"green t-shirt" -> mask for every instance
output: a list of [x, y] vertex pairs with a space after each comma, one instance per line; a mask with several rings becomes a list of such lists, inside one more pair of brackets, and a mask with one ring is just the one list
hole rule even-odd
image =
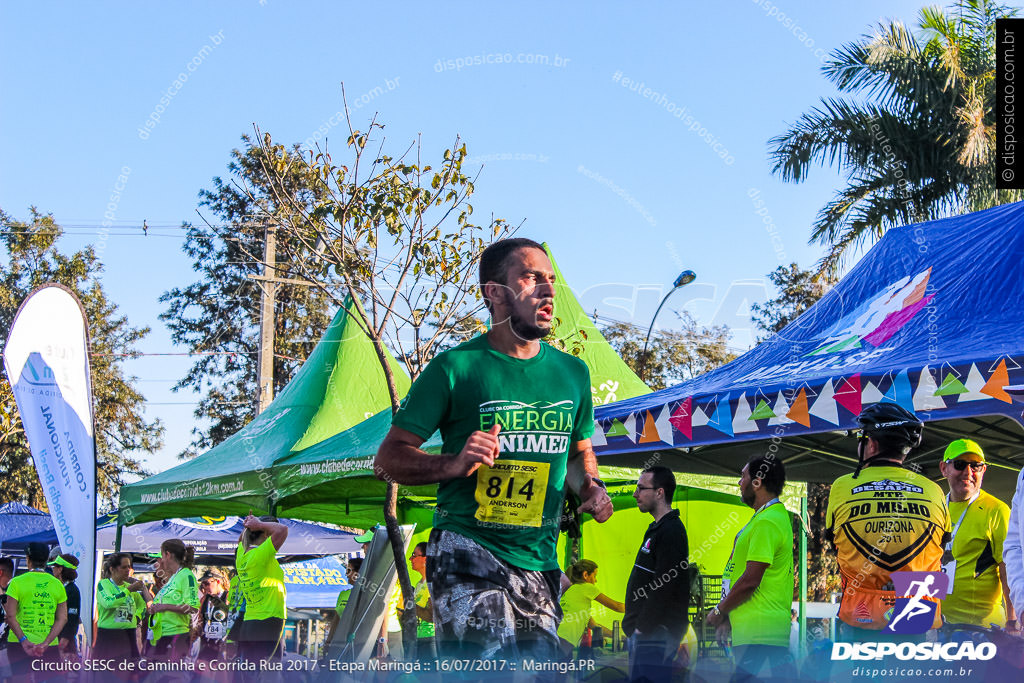
[[591, 617], [592, 602], [601, 592], [595, 584], [587, 583], [574, 583], [565, 591], [560, 600], [563, 616], [557, 630], [558, 636], [578, 648]]
[[956, 563], [952, 591], [942, 602], [942, 614], [947, 622], [987, 627], [993, 624], [1001, 627], [1006, 623], [998, 567], [1002, 560], [1003, 544], [1007, 533], [1010, 511], [1008, 505], [982, 490], [978, 498], [968, 507], [967, 501], [949, 503], [949, 514], [952, 526], [956, 524], [963, 513], [963, 519], [953, 539], [952, 553]]
[[[17, 620], [28, 640], [35, 644], [42, 644], [55, 622], [56, 610], [60, 604], [66, 603], [67, 599], [65, 588], [59, 580], [47, 572], [34, 570], [14, 577], [9, 584], [5, 594], [18, 601]], [[12, 628], [8, 630], [8, 641], [13, 643], [19, 641]], [[56, 645], [59, 638], [55, 637], [49, 645]], [[11, 611], [8, 604], [8, 616]]]
[[[421, 579], [414, 588], [414, 600], [417, 607], [426, 608], [430, 602], [430, 595], [428, 586], [425, 579]], [[417, 638], [431, 638], [435, 636], [435, 627], [432, 621], [422, 619], [418, 619], [417, 624]]]
[[493, 468], [482, 466], [472, 475], [439, 483], [434, 527], [451, 530], [472, 539], [509, 564], [528, 570], [557, 569], [556, 546], [565, 489], [566, 462], [575, 442], [589, 438], [594, 428], [592, 396], [589, 371], [583, 362], [542, 342], [539, 353], [531, 359], [515, 359], [492, 349], [484, 334], [436, 356], [414, 383], [404, 404], [393, 420], [393, 425], [426, 439], [439, 429], [443, 438], [443, 453], [457, 454], [474, 430], [486, 431], [499, 424], [500, 456]]
[[96, 593], [97, 615], [97, 624], [99, 629], [130, 629], [135, 627], [138, 603], [134, 598], [140, 594], [128, 590], [126, 586], [119, 586], [110, 579], [106, 578], [99, 582]]
[[748, 561], [760, 562], [769, 564], [759, 585], [748, 599], [728, 613], [732, 631], [733, 645], [755, 644], [788, 647], [791, 627], [791, 613], [794, 587], [793, 578], [793, 533], [789, 514], [781, 503], [775, 503], [756, 514], [737, 536], [731, 558], [727, 565], [724, 578], [729, 581], [730, 587], [743, 575]]
[[[198, 588], [196, 577], [190, 569], [182, 567], [158, 592], [154, 598], [154, 604], [170, 604], [177, 605], [186, 604], [198, 610], [200, 604]], [[181, 614], [174, 612], [162, 611], [153, 615], [152, 642], [155, 643], [163, 637], [189, 633], [192, 617], [188, 614]]]
[[339, 618], [340, 618], [352, 594], [352, 589], [351, 587], [340, 592], [336, 602], [336, 612]]
[[259, 546], [251, 548], [246, 553], [240, 543], [236, 551], [236, 568], [246, 603], [244, 621], [260, 620], [271, 618], [286, 618], [284, 573], [276, 557], [276, 551], [271, 538], [267, 537]]

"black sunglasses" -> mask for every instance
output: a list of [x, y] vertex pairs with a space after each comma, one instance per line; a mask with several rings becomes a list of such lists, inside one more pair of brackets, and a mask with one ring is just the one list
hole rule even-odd
[[955, 460], [951, 463], [955, 470], [960, 472], [964, 471], [970, 465], [971, 470], [976, 472], [981, 470], [985, 467], [985, 463], [981, 462], [959, 460]]

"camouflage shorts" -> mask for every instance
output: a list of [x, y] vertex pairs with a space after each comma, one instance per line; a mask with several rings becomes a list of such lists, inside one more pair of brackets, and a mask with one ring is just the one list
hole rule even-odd
[[427, 578], [432, 599], [439, 656], [445, 657], [516, 660], [526, 658], [549, 661], [558, 658], [557, 627], [562, 615], [558, 599], [561, 570], [531, 571], [508, 565], [473, 540], [455, 532], [435, 528], [431, 533], [427, 551]]

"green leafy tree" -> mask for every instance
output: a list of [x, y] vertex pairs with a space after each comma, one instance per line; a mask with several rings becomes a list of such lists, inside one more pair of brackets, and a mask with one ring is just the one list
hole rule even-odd
[[1020, 199], [1024, 193], [995, 188], [995, 19], [1012, 15], [1016, 12], [989, 0], [960, 0], [947, 11], [932, 7], [920, 10], [917, 34], [899, 21], [880, 24], [876, 31], [835, 51], [822, 71], [842, 93], [864, 99], [828, 98], [798, 120], [789, 131], [771, 140], [774, 172], [787, 181], [804, 181], [813, 165], [836, 165], [847, 174], [847, 186], [820, 210], [810, 239], [829, 247], [818, 268], [831, 274], [838, 269], [849, 249], [877, 239], [891, 227], [981, 209]]
[[627, 323], [614, 323], [604, 328], [602, 333], [626, 364], [635, 372], [653, 389], [658, 390], [703, 374], [733, 360], [737, 355], [726, 346], [731, 332], [726, 325], [705, 327], [698, 324], [688, 312], [677, 313], [682, 325], [682, 330], [662, 329], [652, 334], [648, 344], [645, 364], [643, 350], [646, 331]]
[[766, 276], [778, 290], [777, 296], [761, 304], [756, 303], [751, 306], [753, 323], [762, 331], [759, 342], [782, 330], [829, 291], [836, 281], [828, 276], [820, 276], [811, 271], [801, 269], [796, 263], [780, 266]]
[[[0, 266], [0, 343], [4, 344], [18, 307], [35, 288], [50, 282], [62, 284], [75, 292], [85, 309], [90, 335], [90, 364], [94, 403], [97, 456], [97, 486], [102, 499], [113, 503], [125, 476], [146, 474], [137, 457], [143, 453], [152, 453], [161, 447], [164, 429], [159, 420], [144, 420], [144, 397], [133, 387], [136, 379], [126, 374], [122, 364], [126, 358], [138, 357], [137, 344], [149, 332], [149, 328], [134, 328], [108, 298], [99, 279], [103, 267], [91, 246], [71, 254], [62, 253], [56, 245], [63, 231], [51, 216], [31, 207], [29, 221], [21, 223], [0, 210], [0, 228], [6, 253], [6, 263]], [[44, 499], [8, 379], [4, 376], [0, 381], [0, 499], [23, 501], [35, 507], [43, 506]]]
[[[200, 207], [212, 214], [213, 221], [187, 226], [183, 250], [192, 260], [200, 279], [187, 286], [174, 288], [162, 294], [160, 301], [169, 305], [161, 317], [171, 331], [172, 340], [197, 354], [195, 363], [173, 389], [189, 389], [204, 392], [194, 414], [209, 426], [193, 428], [193, 441], [180, 457], [191, 457], [216, 445], [240, 430], [256, 415], [261, 309], [262, 265], [267, 229], [274, 229], [278, 252], [271, 274], [281, 280], [293, 279], [297, 269], [293, 259], [309, 257], [301, 242], [289, 243], [286, 235], [276, 235], [278, 223], [294, 219], [297, 205], [308, 214], [322, 199], [308, 175], [295, 171], [272, 180], [267, 164], [269, 158], [285, 164], [302, 156], [298, 146], [287, 149], [279, 144], [265, 149], [243, 136], [244, 148], [232, 150], [228, 181], [214, 177], [212, 189], [200, 191]], [[329, 324], [330, 298], [317, 288], [284, 281], [275, 285], [273, 395], [279, 393], [315, 346]]]

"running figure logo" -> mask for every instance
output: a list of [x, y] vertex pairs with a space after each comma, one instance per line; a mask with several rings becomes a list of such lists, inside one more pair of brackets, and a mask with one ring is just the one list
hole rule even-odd
[[891, 633], [912, 634], [924, 633], [933, 627], [939, 602], [948, 592], [948, 576], [941, 572], [922, 572], [898, 571], [891, 574], [897, 598], [894, 606], [888, 615], [890, 622], [884, 630]]

